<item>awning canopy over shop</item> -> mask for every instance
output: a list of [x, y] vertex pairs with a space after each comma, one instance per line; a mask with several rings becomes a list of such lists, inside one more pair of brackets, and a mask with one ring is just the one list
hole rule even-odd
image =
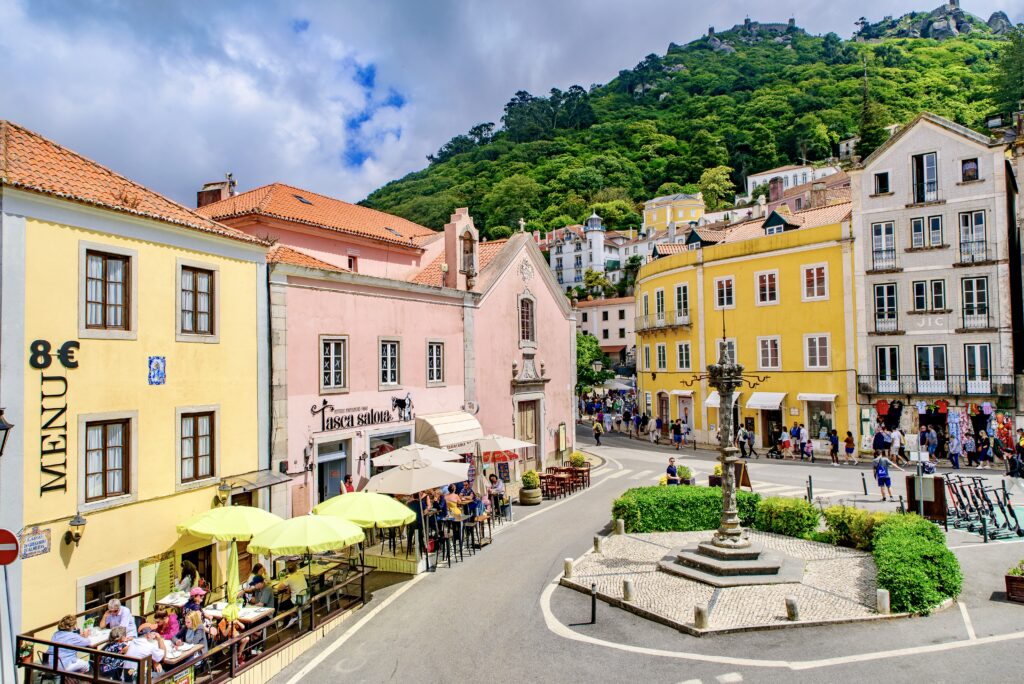
[[609, 354], [622, 352], [625, 348], [625, 345], [603, 345], [599, 347], [602, 351]]
[[796, 398], [800, 401], [833, 402], [835, 401], [837, 394], [815, 393], [799, 393]]
[[[705, 406], [711, 408], [719, 408], [721, 399], [717, 390], [712, 390], [711, 392], [705, 400]], [[734, 399], [734, 403], [738, 403], [742, 392], [735, 392], [733, 395]]]
[[753, 392], [745, 405], [747, 409], [778, 410], [786, 396], [786, 393], [764, 392]]
[[261, 470], [239, 475], [226, 477], [225, 480], [232, 489], [232, 494], [249, 492], [279, 484], [289, 482], [290, 478], [285, 474], [269, 470]]
[[693, 390], [683, 390], [675, 389], [670, 392], [671, 395], [677, 396], [692, 397], [693, 393]]
[[417, 416], [415, 429], [417, 443], [433, 446], [444, 449], [455, 450], [459, 447], [468, 446], [473, 440], [483, 437], [482, 429], [477, 419], [470, 414], [462, 411]]

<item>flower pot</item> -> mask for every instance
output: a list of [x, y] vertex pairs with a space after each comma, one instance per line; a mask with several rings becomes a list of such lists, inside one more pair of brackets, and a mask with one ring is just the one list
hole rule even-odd
[[691, 486], [695, 484], [695, 479], [691, 477], [692, 478], [685, 478], [681, 479], [681, 483], [685, 485], [689, 485]]
[[709, 487], [718, 487], [722, 486], [722, 476], [718, 475], [709, 475], [708, 477]]
[[542, 501], [542, 491], [538, 488], [533, 489], [521, 489], [519, 493], [519, 500], [521, 505], [539, 505]]
[[1005, 582], [1007, 598], [1010, 601], [1024, 603], [1024, 576], [1009, 575], [1005, 575]]

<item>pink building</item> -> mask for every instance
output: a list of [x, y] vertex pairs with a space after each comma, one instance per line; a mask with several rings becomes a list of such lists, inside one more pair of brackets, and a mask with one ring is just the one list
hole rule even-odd
[[397, 217], [278, 183], [233, 196], [228, 183], [207, 185], [200, 194], [200, 213], [249, 233], [278, 241], [270, 256], [272, 395], [271, 445], [274, 467], [292, 476], [289, 507], [293, 515], [305, 513], [318, 502], [337, 494], [347, 474], [356, 484], [373, 473], [368, 459], [414, 441], [458, 450], [475, 437], [495, 433], [522, 438], [539, 446], [508, 470], [512, 481], [525, 469], [561, 461], [573, 447], [573, 389], [575, 382], [575, 325], [572, 312], [530, 234], [520, 233], [507, 240], [481, 243], [466, 209], [459, 209], [442, 234]]

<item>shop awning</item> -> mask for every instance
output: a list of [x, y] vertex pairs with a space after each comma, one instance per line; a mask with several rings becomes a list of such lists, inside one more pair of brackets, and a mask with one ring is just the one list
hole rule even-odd
[[600, 349], [607, 354], [618, 353], [622, 352], [625, 348], [625, 344], [621, 345], [604, 345], [600, 346]]
[[693, 393], [693, 390], [680, 390], [676, 389], [671, 391], [670, 394], [676, 396], [692, 397]]
[[450, 450], [469, 445], [473, 440], [483, 437], [483, 431], [477, 419], [469, 413], [458, 411], [417, 416], [415, 428], [416, 442], [422, 444]]
[[239, 475], [229, 476], [224, 479], [232, 489], [232, 493], [242, 493], [249, 492], [279, 484], [289, 482], [291, 478], [282, 473], [269, 470], [260, 470]]
[[[713, 408], [720, 408], [720, 396], [717, 390], [712, 390], [704, 402], [706, 407]], [[735, 392], [733, 396], [735, 403], [738, 403], [742, 392]]]
[[786, 393], [764, 392], [753, 392], [748, 400], [746, 404], [746, 408], [751, 409], [778, 410], [786, 396]]
[[837, 394], [815, 393], [799, 393], [796, 398], [800, 401], [834, 402], [836, 398]]

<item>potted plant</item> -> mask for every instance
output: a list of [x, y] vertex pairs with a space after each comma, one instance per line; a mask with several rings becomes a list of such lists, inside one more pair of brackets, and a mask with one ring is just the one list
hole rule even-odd
[[1007, 598], [1010, 601], [1024, 603], [1024, 559], [1015, 566], [1009, 569], [1005, 575], [1005, 583]]
[[713, 474], [709, 476], [709, 486], [722, 486], [722, 467], [720, 463], [714, 466]]
[[524, 473], [522, 477], [522, 486], [519, 493], [519, 500], [521, 505], [537, 505], [541, 503], [542, 499], [542, 493], [540, 489], [540, 479], [535, 470], [529, 470]]
[[33, 650], [31, 644], [24, 642], [19, 645], [17, 656], [20, 662], [23, 663], [30, 664], [32, 660]]
[[692, 473], [691, 469], [685, 466], [679, 466], [677, 469], [677, 473], [681, 481], [681, 484], [688, 485], [693, 485], [694, 483], [693, 473]]
[[578, 451], [574, 451], [570, 458], [570, 465], [575, 468], [580, 468], [585, 467], [586, 463], [586, 457], [583, 453]]

